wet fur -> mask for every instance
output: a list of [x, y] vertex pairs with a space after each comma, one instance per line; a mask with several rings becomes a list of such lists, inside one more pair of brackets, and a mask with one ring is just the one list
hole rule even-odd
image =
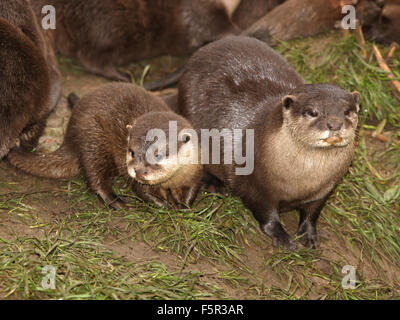
[[[317, 128], [311, 130], [296, 129], [296, 124], [302, 118], [296, 114], [313, 103], [329, 119], [339, 118], [349, 104], [353, 113], [357, 112], [358, 94], [353, 95], [337, 87], [329, 85], [305, 85], [304, 81], [285, 59], [263, 43], [254, 39], [242, 37], [230, 37], [211, 44], [201, 49], [189, 60], [179, 86], [179, 106], [181, 114], [188, 118], [197, 129], [206, 128], [255, 129], [255, 158], [254, 172], [247, 176], [235, 176], [235, 165], [206, 165], [204, 170], [226, 183], [253, 213], [259, 222], [263, 231], [272, 237], [274, 245], [279, 244], [292, 251], [296, 246], [286, 233], [279, 221], [279, 213], [299, 208], [301, 217], [298, 232], [304, 245], [316, 247], [320, 244], [316, 228], [316, 223], [320, 212], [331, 191], [347, 171], [353, 155], [354, 147], [354, 128], [357, 124], [357, 116], [344, 126], [349, 130], [349, 143], [347, 147], [322, 149], [308, 146], [302, 142], [324, 132]], [[291, 94], [297, 97], [292, 108], [284, 112], [282, 105], [283, 97]], [[292, 125], [287, 125], [285, 121], [291, 121]]]

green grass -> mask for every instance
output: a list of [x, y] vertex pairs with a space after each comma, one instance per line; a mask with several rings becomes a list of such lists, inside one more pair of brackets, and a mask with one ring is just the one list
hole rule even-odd
[[[61, 234], [43, 239], [31, 238], [17, 238], [11, 242], [3, 241], [0, 257], [2, 280], [1, 287], [6, 288], [1, 291], [3, 298], [14, 297], [26, 298], [79, 299], [198, 299], [216, 295], [221, 298], [221, 290], [213, 285], [199, 281], [199, 273], [190, 273], [170, 272], [164, 264], [158, 261], [130, 262], [114, 256], [112, 252], [103, 248], [100, 243], [82, 236], [72, 239], [64, 239]], [[46, 264], [56, 268], [56, 290], [44, 290], [41, 285], [44, 276], [41, 271]]]
[[[117, 181], [115, 191], [130, 201], [130, 210], [116, 212], [104, 207], [80, 178], [56, 183], [55, 187], [38, 192], [24, 192], [23, 183], [14, 183], [12, 178], [0, 182], [0, 298], [85, 299], [202, 299], [210, 298], [283, 299], [400, 299], [400, 136], [400, 103], [393, 95], [385, 73], [379, 69], [368, 44], [369, 55], [364, 61], [353, 37], [343, 38], [338, 32], [322, 36], [282, 43], [277, 48], [310, 83], [329, 82], [337, 84], [350, 91], [358, 90], [362, 96], [362, 109], [360, 119], [360, 139], [352, 167], [325, 207], [319, 223], [322, 245], [320, 250], [299, 249], [296, 253], [272, 248], [270, 239], [261, 233], [255, 220], [236, 197], [201, 193], [194, 209], [190, 210], [160, 209], [144, 203], [133, 195], [121, 179]], [[57, 268], [56, 290], [41, 289], [42, 268], [48, 264]], [[356, 290], [346, 290], [340, 285], [344, 275], [340, 272], [345, 265], [355, 266], [357, 275]], [[129, 67], [139, 82], [147, 65], [151, 64], [152, 76], [156, 77], [163, 60], [150, 61]], [[363, 133], [367, 130], [392, 131], [388, 144], [367, 139]], [[60, 61], [64, 73], [82, 72], [69, 59]], [[20, 227], [13, 236], [3, 237], [1, 231], [3, 225]], [[389, 63], [395, 74], [399, 76], [400, 59], [398, 55]], [[286, 225], [293, 225], [295, 219], [293, 213], [283, 216]], [[181, 60], [171, 61], [169, 68], [181, 64]], [[45, 203], [52, 206], [50, 212], [43, 212]], [[384, 55], [388, 48], [380, 47]], [[143, 246], [149, 250], [140, 254]]]
[[[393, 125], [399, 127], [400, 123], [399, 101], [394, 96], [391, 92], [389, 81], [386, 72], [379, 68], [371, 49], [372, 44], [368, 42], [367, 47], [368, 55], [367, 59], [363, 59], [354, 37], [343, 37], [337, 33], [332, 33], [330, 37], [322, 36], [308, 39], [292, 41], [288, 43], [283, 42], [278, 46], [277, 51], [283, 54], [290, 61], [309, 83], [322, 83], [327, 82], [334, 83], [345, 89], [352, 91], [356, 90], [360, 92], [362, 98], [361, 102], [362, 106], [361, 119], [363, 123], [366, 120], [382, 120], [386, 118]], [[392, 62], [394, 72], [400, 79], [399, 72], [400, 61], [398, 55]], [[386, 53], [387, 49], [386, 47], [382, 52]]]

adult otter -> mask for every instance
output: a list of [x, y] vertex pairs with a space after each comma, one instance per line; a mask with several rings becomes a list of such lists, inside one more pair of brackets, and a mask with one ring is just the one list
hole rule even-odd
[[68, 0], [30, 0], [38, 17], [42, 17], [42, 7], [46, 5], [54, 5], [57, 15], [57, 26], [55, 30], [47, 30], [46, 32], [56, 50], [66, 55], [77, 58], [87, 70], [113, 80], [128, 81], [129, 77], [121, 72], [116, 68], [142, 59], [165, 55], [180, 56], [189, 54], [204, 44], [220, 38], [225, 35], [239, 32], [232, 22], [231, 17], [240, 0], [202, 0], [198, 1], [186, 0], [167, 1], [163, 0]]
[[[300, 209], [300, 221], [297, 234], [301, 237], [301, 242], [307, 246], [317, 247], [320, 243], [316, 228], [317, 219], [330, 193], [347, 171], [353, 157], [355, 130], [357, 126], [360, 95], [356, 92], [351, 94], [334, 85], [326, 84], [308, 85], [286, 60], [265, 44], [253, 38], [241, 37], [229, 37], [203, 47], [189, 60], [179, 84], [179, 106], [181, 114], [189, 119], [196, 129], [245, 129], [254, 130], [254, 171], [249, 175], [236, 175], [236, 169], [240, 167], [237, 163], [205, 165], [205, 171], [226, 183], [253, 213], [260, 223], [262, 230], [272, 238], [274, 245], [279, 244], [290, 250], [294, 250], [296, 245], [285, 231], [280, 222], [279, 213], [295, 209]], [[238, 140], [236, 145], [241, 149], [242, 141]]]
[[[178, 131], [192, 128], [189, 122], [176, 114], [159, 98], [139, 87], [130, 84], [112, 83], [102, 86], [80, 99], [73, 109], [63, 144], [57, 151], [47, 154], [27, 153], [12, 149], [7, 158], [11, 164], [28, 173], [46, 178], [70, 178], [82, 172], [86, 178], [90, 188], [94, 191], [109, 205], [115, 208], [123, 206], [123, 201], [117, 198], [112, 189], [112, 184], [114, 176], [122, 176], [128, 179], [134, 179], [133, 188], [144, 200], [151, 201], [164, 206], [170, 197], [179, 204], [191, 205], [196, 195], [201, 179], [202, 168], [198, 161], [186, 161], [188, 155], [195, 154], [196, 146], [191, 139], [190, 130], [177, 141], [177, 145], [168, 152], [172, 142], [169, 142], [169, 124], [175, 121]], [[151, 148], [155, 146], [154, 142], [146, 140], [147, 131], [152, 129], [162, 130], [166, 135], [167, 145], [164, 152]], [[146, 156], [148, 156], [156, 158], [152, 163]]]
[[56, 106], [61, 94], [61, 85], [60, 74], [54, 52], [50, 44], [46, 40], [43, 35], [41, 26], [40, 26], [33, 12], [29, 1], [25, 0], [16, 0], [12, 1], [9, 0], [0, 2], [0, 18], [2, 18], [21, 30], [40, 50], [45, 60], [50, 73], [50, 111]]
[[[37, 145], [38, 140], [44, 129], [47, 117], [50, 111], [49, 103], [50, 85], [49, 72], [44, 58], [40, 50], [26, 35], [30, 29], [22, 29], [0, 17], [0, 92], [1, 96], [0, 103], [0, 159], [2, 159], [14, 145], [18, 138], [22, 148], [29, 150]], [[6, 13], [11, 15], [11, 10], [6, 11], [0, 11], [2, 16]], [[20, 17], [17, 12], [15, 17]], [[5, 5], [1, 2], [0, 7]]]

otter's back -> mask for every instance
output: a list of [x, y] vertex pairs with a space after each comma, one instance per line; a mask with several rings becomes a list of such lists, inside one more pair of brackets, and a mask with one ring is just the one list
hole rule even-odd
[[[258, 113], [268, 107], [273, 108], [278, 100], [296, 87], [304, 83], [303, 79], [285, 59], [266, 44], [253, 38], [243, 37], [228, 37], [201, 48], [189, 61], [179, 84], [180, 94], [179, 104], [181, 113], [189, 118], [196, 127], [232, 128], [234, 126], [247, 127]], [[211, 124], [209, 119], [213, 119]]]

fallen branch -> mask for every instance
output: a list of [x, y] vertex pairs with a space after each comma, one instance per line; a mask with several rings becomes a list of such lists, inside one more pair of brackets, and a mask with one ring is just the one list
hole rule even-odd
[[374, 54], [377, 59], [380, 68], [387, 72], [388, 72], [387, 76], [391, 81], [393, 85], [398, 92], [400, 92], [400, 81], [396, 80], [395, 81], [395, 77], [391, 70], [383, 58], [379, 50], [376, 45], [373, 45], [373, 48]]
[[389, 137], [387, 135], [383, 134], [374, 135], [372, 131], [369, 131], [365, 130], [364, 132], [366, 136], [376, 139], [382, 142], [387, 143], [389, 141]]
[[389, 51], [385, 59], [387, 63], [393, 58], [395, 52], [399, 47], [399, 46], [396, 42], [392, 42], [390, 47], [389, 50]]

